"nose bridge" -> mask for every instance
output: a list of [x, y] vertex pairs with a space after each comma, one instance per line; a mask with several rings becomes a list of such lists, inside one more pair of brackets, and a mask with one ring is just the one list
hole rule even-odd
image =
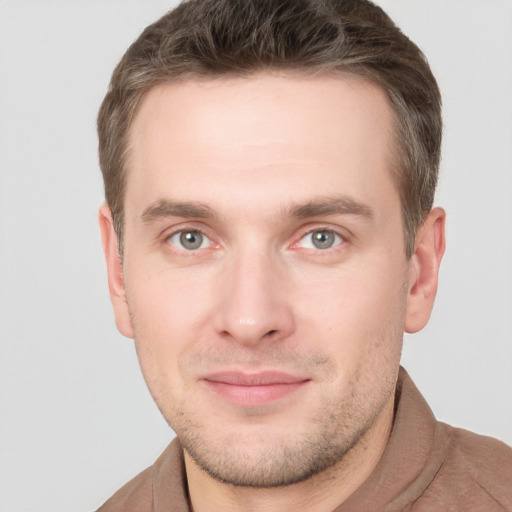
[[277, 255], [267, 248], [251, 244], [233, 252], [225, 269], [221, 285], [223, 289], [219, 306], [216, 329], [224, 336], [230, 337], [239, 343], [249, 345], [257, 344], [264, 339], [284, 337], [293, 329], [293, 319], [283, 286], [285, 270]]

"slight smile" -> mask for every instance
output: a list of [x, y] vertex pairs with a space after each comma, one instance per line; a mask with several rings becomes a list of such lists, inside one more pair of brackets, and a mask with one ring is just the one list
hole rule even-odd
[[295, 376], [285, 373], [273, 371], [268, 371], [257, 373], [247, 373], [235, 371], [227, 371], [213, 374], [206, 376], [203, 380], [209, 388], [226, 400], [236, 405], [253, 407], [265, 405], [284, 397], [298, 390], [306, 385], [310, 380], [299, 376]]

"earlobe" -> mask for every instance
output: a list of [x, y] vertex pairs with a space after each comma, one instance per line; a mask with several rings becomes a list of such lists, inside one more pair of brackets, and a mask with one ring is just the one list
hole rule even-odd
[[118, 248], [118, 241], [114, 226], [110, 209], [107, 204], [103, 204], [100, 208], [99, 213], [99, 224], [101, 233], [103, 248], [107, 266], [108, 281], [110, 296], [114, 311], [117, 328], [121, 334], [129, 338], [133, 338], [133, 329], [131, 323], [128, 306], [126, 299], [126, 295], [122, 269], [122, 264]]
[[430, 317], [437, 291], [439, 269], [445, 249], [445, 222], [446, 214], [442, 208], [433, 208], [418, 231], [416, 236], [414, 252], [409, 263], [410, 267], [410, 276], [405, 323], [405, 331], [409, 333], [417, 332], [424, 328]]

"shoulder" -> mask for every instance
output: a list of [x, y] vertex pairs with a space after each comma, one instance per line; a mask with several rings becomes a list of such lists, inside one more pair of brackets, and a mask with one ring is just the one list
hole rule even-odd
[[493, 438], [479, 435], [462, 429], [454, 428], [444, 424], [440, 424], [450, 439], [448, 452], [445, 459], [428, 488], [423, 494], [415, 510], [430, 510], [428, 502], [442, 504], [437, 510], [469, 510], [490, 512], [495, 511], [512, 511], [512, 448], [504, 443]]
[[153, 467], [149, 467], [140, 473], [121, 488], [99, 508], [97, 512], [124, 512], [128, 510], [137, 510], [137, 512], [151, 512], [153, 509]]
[[[476, 463], [480, 469], [480, 472], [488, 470], [492, 472], [497, 471], [502, 472], [505, 468], [512, 472], [512, 448], [506, 444], [494, 438], [473, 433], [466, 430], [446, 426], [452, 431], [453, 445], [453, 454], [462, 458], [471, 466]], [[511, 477], [512, 473], [508, 472], [506, 476]]]
[[114, 495], [99, 508], [97, 512], [124, 512], [128, 511], [151, 512], [160, 505], [174, 506], [173, 510], [188, 510], [188, 502], [183, 454], [182, 447], [176, 437], [166, 448], [153, 465], [143, 471], [117, 491]]

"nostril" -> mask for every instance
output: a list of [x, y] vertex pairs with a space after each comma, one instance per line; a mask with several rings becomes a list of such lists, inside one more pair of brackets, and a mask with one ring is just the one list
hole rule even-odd
[[271, 330], [266, 333], [266, 336], [271, 336], [276, 333], [277, 333], [277, 330], [273, 329], [275, 330]]

